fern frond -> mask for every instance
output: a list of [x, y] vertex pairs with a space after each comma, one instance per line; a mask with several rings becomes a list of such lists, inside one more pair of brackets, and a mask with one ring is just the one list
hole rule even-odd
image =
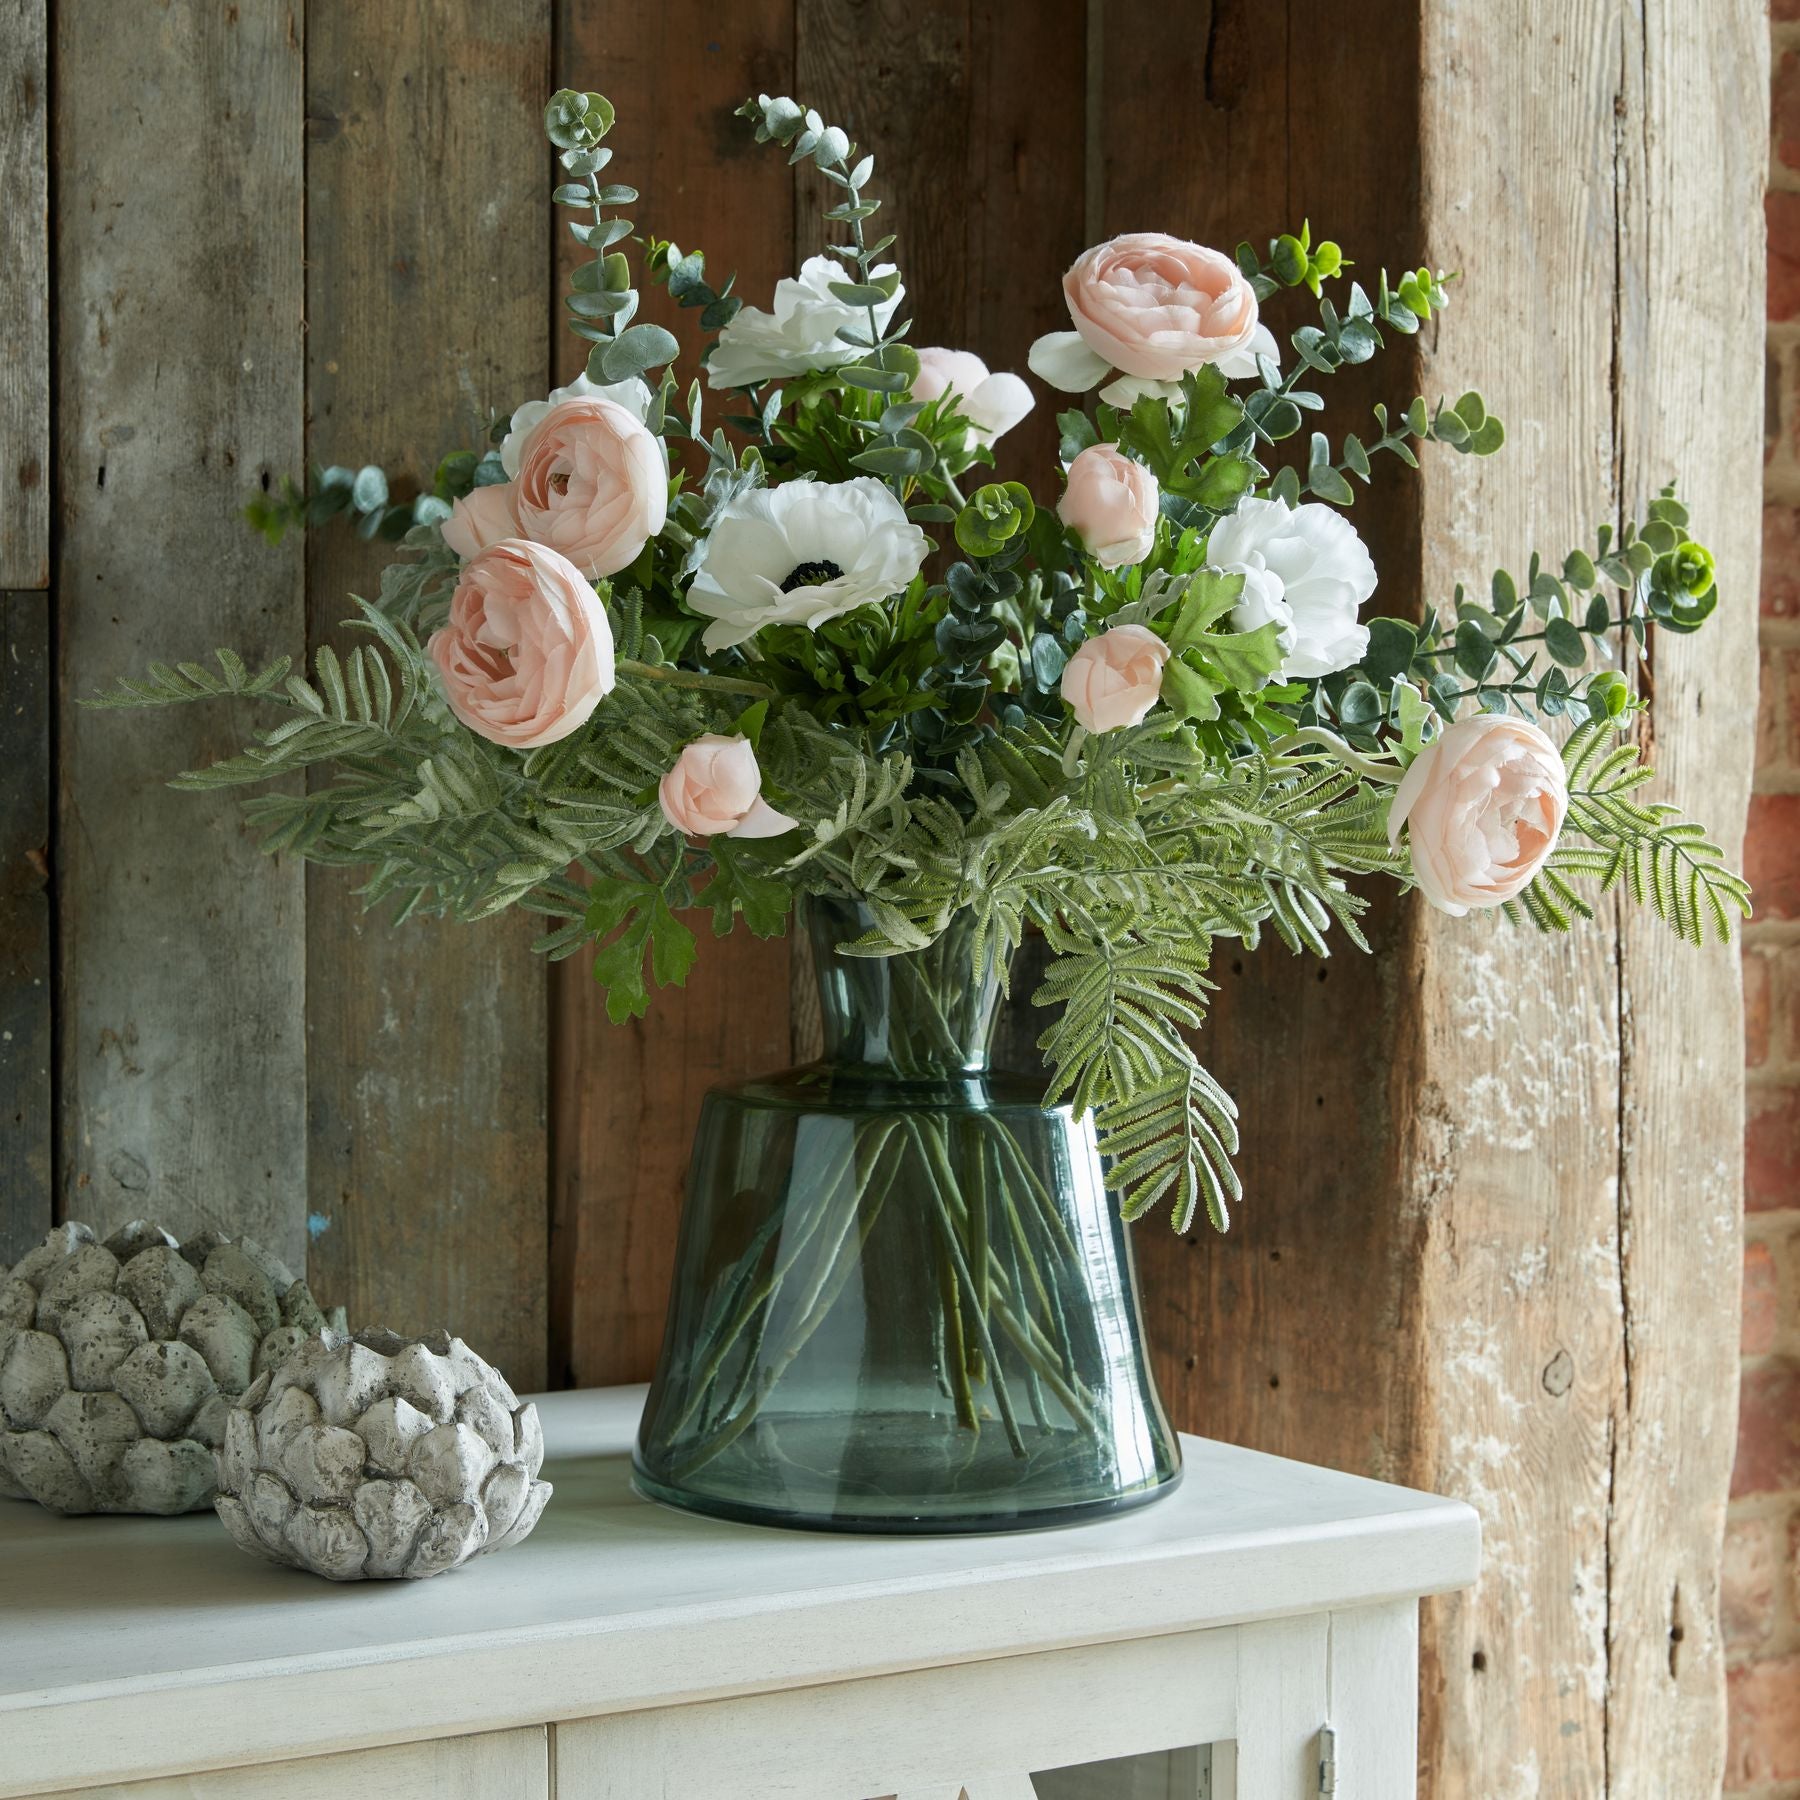
[[235, 652], [222, 648], [213, 653], [221, 673], [216, 675], [199, 663], [187, 662], [177, 664], [149, 663], [143, 680], [120, 678], [114, 687], [78, 702], [85, 707], [95, 709], [148, 708], [226, 697], [264, 698], [283, 687], [292, 667], [292, 657], [279, 657], [253, 675]]

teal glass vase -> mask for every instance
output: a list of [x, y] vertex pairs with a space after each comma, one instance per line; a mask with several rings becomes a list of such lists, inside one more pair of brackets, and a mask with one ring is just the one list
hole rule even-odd
[[864, 1532], [987, 1532], [1077, 1521], [1146, 1502], [1173, 1488], [1181, 1465], [1146, 1356], [1128, 1231], [1104, 1187], [1091, 1119], [1042, 1105], [1042, 1081], [992, 1072], [987, 1064], [1000, 998], [999, 974], [964, 918], [922, 952], [883, 958], [841, 954], [873, 921], [857, 902], [804, 903], [819, 979], [825, 1050], [821, 1062], [708, 1094], [697, 1134], [664, 1341], [634, 1457], [639, 1491], [687, 1510], [768, 1524]]

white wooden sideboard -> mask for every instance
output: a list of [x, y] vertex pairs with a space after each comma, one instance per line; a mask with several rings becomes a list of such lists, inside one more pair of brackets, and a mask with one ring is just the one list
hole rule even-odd
[[72, 1793], [142, 1800], [1034, 1800], [1393, 1800], [1414, 1792], [1418, 1599], [1476, 1578], [1477, 1516], [1464, 1504], [1190, 1438], [1183, 1486], [1156, 1505], [1097, 1525], [985, 1538], [878, 1539], [782, 1532], [692, 1518], [635, 1497], [627, 1457], [644, 1390], [633, 1388], [541, 1398], [555, 1498], [528, 1542], [434, 1581], [337, 1586], [239, 1553], [213, 1517], [57, 1519], [23, 1503], [0, 1503], [0, 1797]]

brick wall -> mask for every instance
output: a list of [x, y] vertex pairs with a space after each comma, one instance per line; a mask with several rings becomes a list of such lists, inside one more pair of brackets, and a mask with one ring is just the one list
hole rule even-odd
[[1725, 1547], [1722, 1623], [1728, 1646], [1730, 1728], [1725, 1792], [1765, 1800], [1800, 1800], [1800, 0], [1775, 0], [1770, 190], [1767, 427], [1759, 740], [1746, 856], [1758, 913], [1744, 934], [1744, 970], [1748, 1083], [1742, 1390], [1738, 1451]]

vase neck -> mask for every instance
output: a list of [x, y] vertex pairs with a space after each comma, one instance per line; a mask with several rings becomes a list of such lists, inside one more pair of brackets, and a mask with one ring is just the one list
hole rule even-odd
[[813, 951], [820, 995], [825, 1061], [841, 1065], [861, 1065], [901, 1079], [944, 1079], [984, 1073], [988, 1067], [1000, 993], [1000, 974], [990, 945], [977, 967], [973, 918], [961, 912], [939, 938], [921, 951], [886, 957], [843, 955], [837, 947], [863, 937], [875, 924], [874, 914], [860, 902], [807, 897], [803, 909]]

